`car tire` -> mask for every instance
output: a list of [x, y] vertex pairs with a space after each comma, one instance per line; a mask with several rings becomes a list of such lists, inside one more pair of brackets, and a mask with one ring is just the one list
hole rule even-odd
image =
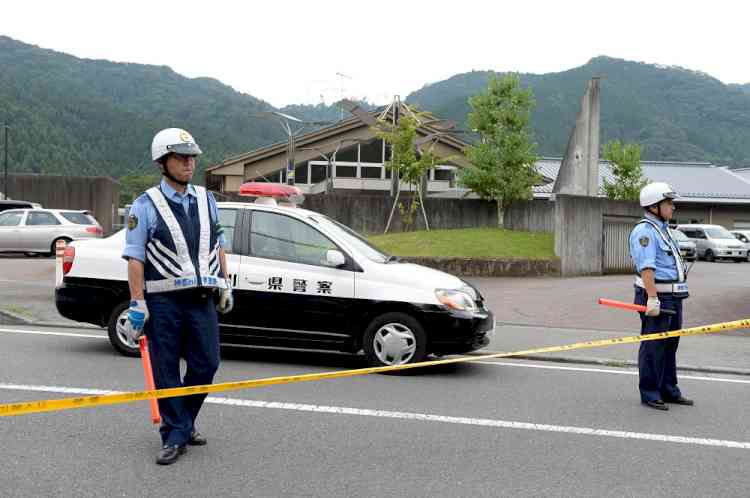
[[70, 243], [72, 239], [65, 237], [60, 237], [55, 239], [52, 243], [50, 247], [50, 251], [45, 255], [55, 257], [56, 255], [56, 245], [58, 241], [63, 241], [67, 244], [66, 245]]
[[715, 261], [715, 257], [712, 251], [708, 249], [705, 251], [704, 258], [707, 262], [713, 262]]
[[364, 332], [363, 341], [363, 349], [368, 362], [371, 366], [387, 366], [419, 362], [423, 360], [427, 353], [427, 338], [422, 326], [414, 317], [402, 312], [389, 312], [375, 317]]
[[118, 321], [127, 320], [127, 311], [129, 307], [129, 301], [124, 301], [116, 306], [113, 310], [108, 321], [108, 334], [110, 342], [116, 351], [125, 356], [133, 357], [140, 356], [140, 351], [138, 345], [134, 343], [128, 343], [125, 337], [121, 336], [117, 331], [117, 325]]

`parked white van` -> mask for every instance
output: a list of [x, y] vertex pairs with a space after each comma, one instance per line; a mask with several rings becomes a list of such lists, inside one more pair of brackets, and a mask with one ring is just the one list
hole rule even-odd
[[717, 259], [731, 259], [737, 262], [741, 262], [746, 260], [748, 256], [748, 251], [743, 243], [738, 240], [734, 235], [725, 228], [719, 225], [703, 224], [683, 224], [676, 227], [688, 237], [688, 238], [696, 243], [698, 258], [708, 261], [713, 261]]

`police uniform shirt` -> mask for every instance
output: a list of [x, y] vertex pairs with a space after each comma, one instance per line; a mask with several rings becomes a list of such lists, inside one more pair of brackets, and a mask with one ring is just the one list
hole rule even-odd
[[[145, 263], [146, 243], [156, 230], [158, 213], [148, 195], [144, 193], [135, 200], [129, 212], [125, 246], [122, 256], [125, 259], [133, 258]], [[164, 196], [171, 201], [181, 205], [187, 215], [191, 203], [197, 203], [197, 194], [192, 184], [188, 184], [185, 194], [178, 192], [162, 178], [160, 188]], [[214, 198], [211, 192], [207, 192], [208, 204], [211, 219], [218, 222], [218, 209]], [[219, 247], [224, 248], [226, 241], [223, 233], [218, 236]]]
[[[668, 224], [650, 213], [646, 213], [645, 217], [657, 225], [666, 237], [662, 237], [650, 223], [644, 222], [637, 224], [631, 233], [629, 240], [630, 253], [638, 275], [645, 269], [654, 269], [656, 281], [669, 282], [679, 281], [679, 273], [676, 265], [679, 258], [679, 250], [670, 235], [668, 229]], [[664, 238], [671, 243], [665, 242]]]

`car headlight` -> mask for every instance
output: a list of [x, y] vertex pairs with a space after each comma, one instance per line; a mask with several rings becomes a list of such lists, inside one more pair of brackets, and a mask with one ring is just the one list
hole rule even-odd
[[463, 311], [474, 311], [477, 309], [475, 303], [470, 294], [463, 290], [447, 289], [436, 289], [435, 292], [437, 300], [442, 304], [451, 309]]

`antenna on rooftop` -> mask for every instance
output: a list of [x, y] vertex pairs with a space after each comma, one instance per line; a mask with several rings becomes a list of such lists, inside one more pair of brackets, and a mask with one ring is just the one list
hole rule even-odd
[[340, 98], [339, 102], [340, 112], [340, 121], [343, 120], [343, 107], [342, 102], [344, 98], [344, 79], [352, 79], [351, 77], [340, 72], [335, 73], [340, 79]]

